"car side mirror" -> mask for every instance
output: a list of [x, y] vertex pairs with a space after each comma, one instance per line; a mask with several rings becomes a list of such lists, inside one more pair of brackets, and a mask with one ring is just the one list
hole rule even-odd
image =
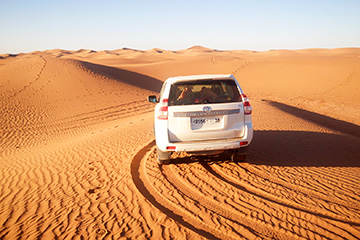
[[148, 96], [148, 101], [152, 103], [157, 103], [158, 101], [156, 96], [155, 95], [152, 95]]

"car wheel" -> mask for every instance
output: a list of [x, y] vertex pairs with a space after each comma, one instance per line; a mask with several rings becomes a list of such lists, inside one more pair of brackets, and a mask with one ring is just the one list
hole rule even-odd
[[246, 153], [244, 154], [245, 153], [241, 153], [237, 150], [234, 150], [231, 156], [231, 160], [234, 162], [242, 162], [246, 161]]
[[156, 147], [157, 151], [157, 161], [159, 165], [163, 165], [171, 163], [170, 162], [171, 152], [165, 152], [161, 151], [158, 147]]

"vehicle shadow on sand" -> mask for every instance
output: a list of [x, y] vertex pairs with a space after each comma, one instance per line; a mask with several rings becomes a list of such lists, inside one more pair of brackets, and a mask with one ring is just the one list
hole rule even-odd
[[[316, 113], [311, 112], [281, 103], [272, 101], [264, 100], [267, 103], [285, 112], [314, 123], [334, 130], [339, 132], [339, 134], [324, 133], [318, 132], [294, 131], [255, 131], [253, 140], [250, 147], [246, 162], [258, 165], [281, 166], [321, 167], [360, 167], [360, 126]], [[178, 159], [172, 161], [173, 164], [199, 162], [222, 162], [231, 161], [229, 155], [223, 154], [203, 157], [186, 157]]]
[[198, 162], [205, 163], [210, 163], [208, 164], [219, 162], [232, 162], [230, 159], [230, 155], [226, 153], [222, 153], [224, 154], [211, 155], [205, 156], [189, 156], [172, 158], [170, 164], [183, 164], [200, 163]]
[[[283, 166], [318, 167], [360, 167], [360, 139], [349, 136], [325, 133], [294, 131], [255, 131], [254, 135], [254, 139], [251, 145], [245, 162], [257, 165]], [[224, 153], [219, 155], [207, 156], [189, 156], [179, 157], [171, 160], [171, 164], [189, 164], [198, 162], [203, 163], [208, 163], [231, 162], [229, 154]]]

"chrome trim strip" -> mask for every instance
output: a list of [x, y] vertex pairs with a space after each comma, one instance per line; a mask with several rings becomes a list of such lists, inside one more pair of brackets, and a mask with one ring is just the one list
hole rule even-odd
[[175, 117], [196, 117], [207, 116], [224, 115], [236, 114], [240, 113], [240, 109], [234, 109], [230, 110], [216, 110], [208, 112], [201, 111], [191, 112], [174, 112], [173, 115]]

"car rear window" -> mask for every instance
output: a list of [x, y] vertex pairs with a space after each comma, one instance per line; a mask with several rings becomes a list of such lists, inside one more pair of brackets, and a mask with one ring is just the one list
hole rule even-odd
[[229, 79], [223, 80], [200, 80], [183, 82], [179, 82], [172, 85], [170, 90], [169, 101], [169, 106], [198, 104], [217, 103], [237, 102], [241, 102], [241, 97], [239, 91], [235, 82]]

